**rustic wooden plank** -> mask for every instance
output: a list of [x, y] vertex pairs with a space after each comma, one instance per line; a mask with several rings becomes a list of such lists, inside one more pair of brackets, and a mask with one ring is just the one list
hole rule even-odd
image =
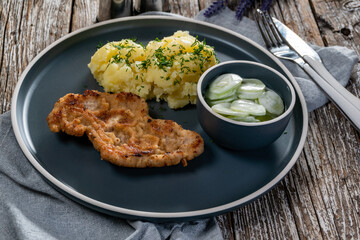
[[288, 201], [287, 199], [285, 186], [282, 181], [277, 187], [254, 202], [241, 208], [238, 210], [233, 212], [234, 230], [233, 230], [237, 239], [298, 239], [298, 234], [296, 228], [295, 221], [289, 209]]
[[99, 11], [100, 7], [99, 5], [99, 1], [77, 0], [75, 0], [74, 3], [72, 11], [71, 31], [72, 31], [88, 26], [89, 26], [97, 22], [98, 20], [97, 18], [99, 15], [102, 20], [107, 20], [104, 18], [108, 17], [105, 12], [107, 11], [109, 6], [105, 6], [106, 1], [102, 1], [104, 2], [102, 5], [101, 14]]
[[1, 60], [0, 79], [1, 77], [0, 95], [1, 113], [10, 110], [11, 97], [18, 78], [29, 62], [43, 49], [57, 39], [69, 32], [70, 14], [72, 4], [72, 0], [62, 1], [21, 1], [2, 1], [3, 4], [1, 16], [6, 22], [5, 28], [1, 29], [4, 37], [1, 44], [3, 47]]
[[272, 221], [272, 209], [269, 208], [269, 198], [271, 195], [270, 193], [265, 195], [251, 204], [245, 206], [237, 211], [234, 212], [234, 226], [236, 239], [250, 239], [271, 238], [275, 239], [277, 229], [276, 228], [276, 222]]
[[[317, 176], [316, 182], [320, 181], [324, 181], [323, 188], [321, 193], [326, 201], [327, 207], [329, 214], [334, 216], [333, 220], [340, 238], [346, 238], [350, 236], [356, 239], [359, 239], [359, 217], [354, 206], [355, 202], [350, 198], [351, 194], [346, 186], [344, 171], [348, 161], [354, 161], [354, 159], [348, 159], [345, 154], [341, 153], [340, 148], [336, 148], [336, 141], [340, 142], [343, 141], [336, 136], [339, 134], [334, 134], [334, 132], [338, 132], [342, 127], [341, 120], [345, 121], [344, 123], [347, 129], [345, 131], [349, 133], [351, 129], [349, 124], [345, 120], [340, 118], [341, 116], [336, 117], [337, 113], [335, 109], [330, 107], [321, 109], [317, 112], [322, 118], [317, 120], [322, 124], [322, 132], [316, 134], [322, 138], [324, 149], [324, 156], [318, 164], [321, 169], [314, 169], [315, 173]], [[333, 112], [329, 115], [335, 117], [325, 119], [323, 116], [328, 114], [328, 110]], [[345, 149], [352, 144], [349, 142], [343, 142]], [[316, 147], [321, 148], [318, 144]], [[323, 174], [322, 178], [319, 173]], [[351, 228], [347, 229], [346, 230], [346, 226]], [[349, 180], [352, 184], [352, 179]], [[348, 151], [352, 151], [350, 148]]]
[[1, 63], [0, 74], [1, 78], [0, 85], [0, 113], [10, 110], [11, 99], [15, 86], [20, 75], [30, 61], [43, 49], [59, 38], [76, 29], [95, 23], [99, 7], [98, 1], [84, 1], [78, 0], [74, 2], [71, 0], [58, 0], [49, 2], [37, 1], [2, 1], [1, 12], [1, 19], [6, 24], [1, 24], [0, 33], [2, 36], [0, 42], [0, 65]]
[[6, 26], [8, 25], [10, 9], [10, 2], [8, 2], [2, 1], [0, 7], [0, 22], [3, 24], [0, 24], [0, 65], [0, 69], [2, 69], [2, 65], [3, 61], [2, 60], [4, 56], [4, 48], [6, 36], [5, 37], [6, 31]]
[[224, 239], [234, 240], [235, 238], [235, 230], [237, 230], [233, 228], [232, 214], [231, 212], [229, 213], [217, 216], [216, 219], [221, 230]]
[[321, 37], [320, 32], [317, 26], [317, 23], [314, 17], [308, 0], [301, 1], [278, 1], [274, 4], [270, 10], [270, 13], [292, 29], [296, 33], [304, 38], [304, 40], [316, 45], [323, 46], [324, 44]]
[[[359, 233], [358, 198], [359, 188], [358, 163], [360, 158], [358, 136], [356, 132], [351, 128], [349, 124], [339, 113], [331, 104], [314, 112], [316, 119], [311, 119], [310, 124], [313, 135], [307, 138], [311, 145], [311, 156], [309, 153], [307, 160], [313, 179], [309, 179], [313, 184], [317, 190], [318, 195], [313, 194], [313, 201], [316, 196], [321, 196], [323, 203], [319, 202], [316, 206], [317, 217], [324, 237], [331, 239], [336, 236], [342, 238], [349, 238], [359, 239]], [[353, 11], [349, 12], [344, 10], [341, 2], [323, 1], [311, 1], [311, 5], [317, 20], [319, 34], [325, 45], [342, 45], [353, 49], [359, 53], [359, 37], [355, 34], [351, 39], [344, 35], [341, 27], [348, 23], [349, 19], [359, 19], [350, 14], [358, 15], [358, 11]], [[358, 79], [352, 79], [352, 86], [353, 90], [358, 90]], [[330, 237], [328, 230], [332, 231]], [[316, 152], [318, 157], [313, 157]], [[346, 173], [350, 171], [352, 175]], [[350, 136], [344, 138], [344, 135]]]
[[99, 22], [107, 20], [111, 18], [111, 0], [103, 0], [99, 1], [99, 7], [98, 12], [97, 21], [100, 21]]
[[167, 0], [163, 1], [166, 2], [163, 4], [170, 7], [170, 12], [172, 13], [181, 15], [186, 17], [193, 18], [197, 15], [200, 9], [199, 7], [199, 3], [198, 1], [188, 0]]
[[329, 213], [326, 205], [328, 204], [327, 197], [324, 200], [322, 189], [324, 192], [324, 182], [316, 182], [316, 180], [312, 178], [313, 176], [312, 172], [315, 164], [319, 164], [322, 153], [321, 149], [313, 148], [315, 147], [313, 141], [312, 134], [315, 128], [315, 127], [310, 126], [309, 139], [304, 149], [304, 158], [300, 158], [298, 163], [296, 166], [296, 171], [292, 171], [291, 174], [295, 173], [294, 181], [297, 189], [296, 193], [300, 201], [294, 207], [298, 208], [299, 211], [295, 214], [298, 224], [297, 228], [300, 235], [304, 237], [316, 236], [318, 238], [333, 239], [337, 237], [337, 233], [333, 221], [333, 216]]
[[24, 65], [30, 61], [40, 52], [46, 47], [56, 40], [65, 35], [70, 31], [71, 14], [73, 4], [71, 0], [59, 0], [48, 2], [36, 1], [25, 1], [21, 25], [20, 29], [21, 29], [20, 41], [23, 48], [27, 50], [24, 54], [27, 60]]
[[[310, 129], [312, 130], [308, 137], [309, 146], [312, 150], [307, 152], [307, 156], [306, 160], [311, 172], [311, 178], [307, 177], [308, 181], [315, 188], [311, 188], [312, 202], [315, 206], [317, 219], [320, 224], [323, 237], [331, 239], [335, 237], [348, 238], [348, 237], [359, 238], [359, 217], [357, 213], [358, 206], [359, 186], [358, 165], [359, 159], [359, 145], [357, 133], [351, 128], [349, 124], [339, 113], [332, 104], [315, 111], [310, 119]], [[348, 18], [353, 19], [359, 19], [350, 16], [342, 10], [340, 2], [322, 1], [312, 1], [311, 6], [316, 18], [313, 19], [308, 17], [301, 21], [305, 29], [309, 26], [314, 26], [306, 22], [316, 20], [319, 27], [314, 30], [310, 37], [325, 40], [323, 45], [344, 45], [348, 47], [359, 46], [357, 36], [347, 40], [354, 43], [344, 42], [344, 36], [333, 36], [344, 34], [340, 31], [329, 31], [329, 29], [336, 29], [330, 21], [339, 18], [344, 18], [338, 21], [341, 22], [348, 21]], [[287, 4], [287, 2], [278, 1], [281, 9], [273, 8], [279, 17], [284, 16], [283, 21], [295, 28], [301, 26], [300, 22], [294, 23], [300, 19], [301, 15], [296, 13], [302, 13], [304, 5], [292, 6], [289, 10], [281, 4]], [[355, 87], [353, 92], [357, 93], [358, 87], [358, 80], [353, 79]], [[299, 34], [306, 39], [310, 36], [300, 31]], [[306, 12], [308, 12], [308, 6], [305, 6]], [[347, 172], [354, 173], [350, 176]], [[356, 52], [358, 47], [354, 47]], [[304, 219], [304, 217], [299, 217], [299, 219]], [[351, 13], [355, 14], [355, 10]], [[329, 21], [325, 19], [329, 17]]]
[[0, 19], [3, 24], [1, 24], [0, 29], [1, 38], [0, 39], [0, 80], [1, 78], [0, 85], [0, 113], [6, 112], [9, 108], [9, 100], [8, 85], [12, 85], [10, 84], [11, 79], [9, 76], [11, 70], [9, 64], [11, 60], [10, 54], [12, 50], [8, 46], [10, 42], [14, 42], [14, 35], [11, 30], [15, 29], [18, 21], [17, 19], [21, 13], [17, 12], [16, 9], [21, 10], [21, 5], [19, 6], [12, 4], [9, 2], [2, 1], [0, 11]]
[[199, 8], [200, 10], [204, 9], [208, 7], [212, 4], [213, 1], [211, 0], [199, 0]]
[[309, 189], [309, 185], [306, 180], [307, 171], [304, 171], [301, 164], [304, 160], [304, 155], [302, 154], [292, 170], [284, 180], [284, 188], [286, 189], [286, 193], [290, 208], [290, 213], [287, 213], [294, 218], [295, 222], [295, 227], [299, 239], [305, 239], [309, 237], [315, 239], [321, 239], [321, 233], [318, 224], [316, 220], [315, 210], [312, 201], [311, 194]]
[[[311, 0], [310, 2], [317, 19], [322, 38], [323, 38], [325, 45], [338, 45], [345, 46], [354, 50], [359, 57], [360, 55], [360, 2], [355, 0], [329, 1], [325, 1]], [[353, 78], [348, 89], [360, 97], [360, 81]], [[357, 71], [358, 80], [360, 75], [359, 67]]]

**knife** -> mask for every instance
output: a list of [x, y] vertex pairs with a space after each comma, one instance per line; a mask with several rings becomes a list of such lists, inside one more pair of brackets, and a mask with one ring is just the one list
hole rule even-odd
[[314, 49], [312, 48], [303, 40], [295, 33], [281, 22], [275, 18], [272, 19], [275, 25], [284, 39], [292, 49], [298, 53], [322, 78], [333, 87], [336, 91], [342, 95], [356, 108], [360, 111], [360, 99], [353, 95], [336, 80], [328, 71], [324, 66], [321, 61], [320, 57]]

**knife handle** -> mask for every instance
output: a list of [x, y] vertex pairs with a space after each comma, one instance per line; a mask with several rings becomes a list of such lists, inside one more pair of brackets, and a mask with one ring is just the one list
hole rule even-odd
[[352, 94], [337, 81], [327, 70], [323, 65], [310, 57], [306, 55], [302, 57], [304, 58], [304, 59], [317, 73], [337, 91], [346, 98], [347, 98], [350, 103], [360, 110], [360, 99], [355, 96]]
[[324, 92], [328, 97], [336, 106], [350, 122], [354, 127], [356, 130], [360, 132], [360, 110], [353, 105], [350, 100], [343, 95], [339, 92], [316, 72], [308, 63], [303, 64], [303, 69], [312, 77], [315, 82]]

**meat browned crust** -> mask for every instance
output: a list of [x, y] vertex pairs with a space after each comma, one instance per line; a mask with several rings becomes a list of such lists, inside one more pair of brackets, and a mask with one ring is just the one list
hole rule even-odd
[[135, 94], [129, 93], [120, 93], [116, 94], [102, 93], [91, 90], [87, 90], [82, 94], [68, 94], [58, 100], [53, 109], [47, 118], [48, 125], [51, 131], [56, 132], [62, 131], [70, 135], [77, 136], [82, 136], [86, 134], [92, 143], [96, 150], [100, 152], [101, 158], [119, 166], [140, 168], [149, 167], [159, 167], [175, 165], [181, 162], [185, 167], [188, 161], [200, 155], [204, 149], [204, 145], [203, 140], [199, 134], [193, 131], [183, 129], [182, 127], [175, 122], [170, 120], [152, 119], [148, 114], [148, 106], [146, 102]]

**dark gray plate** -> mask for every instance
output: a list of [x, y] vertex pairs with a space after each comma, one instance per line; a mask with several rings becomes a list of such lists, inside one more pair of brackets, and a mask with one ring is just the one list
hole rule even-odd
[[[294, 79], [285, 67], [274, 57], [255, 43], [235, 33], [216, 26], [182, 18], [144, 16], [113, 20], [72, 33], [57, 41], [42, 52], [31, 62], [20, 78], [13, 98], [12, 109], [13, 128], [20, 146], [31, 163], [53, 186], [74, 200], [100, 211], [128, 218], [146, 219], [156, 221], [169, 221], [186, 220], [219, 214], [238, 207], [255, 199], [270, 189], [287, 174], [296, 161], [303, 147], [307, 131], [307, 114], [305, 102], [300, 90]], [[214, 46], [218, 57], [221, 62], [234, 59], [257, 61], [273, 67], [288, 77], [296, 89], [297, 101], [292, 118], [284, 134], [273, 144], [264, 149], [246, 152], [238, 152], [227, 150], [218, 146], [204, 133], [197, 120], [195, 107], [188, 107], [176, 111], [168, 109], [166, 103], [150, 102], [150, 113], [154, 118], [173, 119], [185, 128], [197, 131], [205, 140], [205, 152], [199, 157], [190, 161], [188, 167], [177, 166], [154, 169], [132, 169], [118, 167], [101, 160], [99, 154], [86, 137], [80, 138], [49, 132], [46, 119], [56, 101], [67, 93], [81, 93], [86, 89], [102, 90], [91, 75], [87, 65], [95, 51], [98, 43], [135, 37], [144, 44], [153, 39], [171, 35], [178, 30], [187, 30], [193, 35], [198, 35], [200, 40], [205, 38], [208, 44]]]

